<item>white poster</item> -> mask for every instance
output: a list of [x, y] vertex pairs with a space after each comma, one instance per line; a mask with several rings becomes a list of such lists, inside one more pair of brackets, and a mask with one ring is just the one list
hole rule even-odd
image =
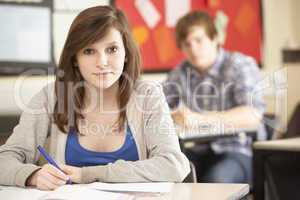
[[25, 7], [9, 5], [1, 5], [0, 8], [0, 61], [19, 62], [51, 62], [51, 31], [50, 27], [51, 19], [51, 13], [48, 8], [36, 7]]
[[150, 0], [135, 0], [135, 6], [139, 12], [139, 13], [142, 17], [148, 26], [148, 27], [152, 29], [153, 28], [157, 25], [161, 18], [161, 16], [160, 14], [153, 4]]
[[174, 27], [176, 24], [179, 18], [186, 14], [187, 13], [191, 10], [191, 0], [165, 0], [165, 6], [166, 12], [165, 10], [166, 16], [166, 26], [170, 27]]

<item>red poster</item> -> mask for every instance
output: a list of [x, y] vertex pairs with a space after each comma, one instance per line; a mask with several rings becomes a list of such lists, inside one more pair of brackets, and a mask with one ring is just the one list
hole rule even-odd
[[206, 11], [217, 20], [224, 33], [224, 41], [223, 46], [227, 49], [234, 51], [239, 51], [255, 58], [259, 64], [261, 61], [262, 36], [261, 13], [261, 4], [260, 0], [239, 0], [237, 1], [229, 0], [143, 0], [113, 0], [112, 4], [124, 11], [128, 18], [135, 38], [141, 50], [143, 61], [143, 70], [152, 72], [157, 71], [163, 71], [171, 69], [183, 59], [183, 55], [176, 46], [174, 28], [176, 20], [189, 11], [194, 10], [202, 10]]

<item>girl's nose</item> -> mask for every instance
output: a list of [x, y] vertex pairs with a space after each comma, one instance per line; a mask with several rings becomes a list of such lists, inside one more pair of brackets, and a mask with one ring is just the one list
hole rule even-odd
[[102, 68], [107, 66], [108, 64], [108, 59], [106, 55], [104, 54], [106, 53], [99, 53], [99, 55], [97, 57], [97, 67], [98, 67]]

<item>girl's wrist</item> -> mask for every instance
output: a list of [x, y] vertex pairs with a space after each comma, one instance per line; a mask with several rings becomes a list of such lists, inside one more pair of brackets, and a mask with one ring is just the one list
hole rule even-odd
[[37, 169], [39, 170], [34, 171], [27, 179], [25, 183], [25, 186], [36, 186], [37, 184], [37, 172], [41, 169]]

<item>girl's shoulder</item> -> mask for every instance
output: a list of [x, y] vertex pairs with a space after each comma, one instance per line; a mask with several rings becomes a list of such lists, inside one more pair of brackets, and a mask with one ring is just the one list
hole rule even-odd
[[41, 106], [42, 106], [47, 109], [48, 112], [50, 112], [53, 110], [55, 102], [55, 82], [51, 82], [47, 84], [33, 96], [30, 102], [30, 104], [38, 104]]

